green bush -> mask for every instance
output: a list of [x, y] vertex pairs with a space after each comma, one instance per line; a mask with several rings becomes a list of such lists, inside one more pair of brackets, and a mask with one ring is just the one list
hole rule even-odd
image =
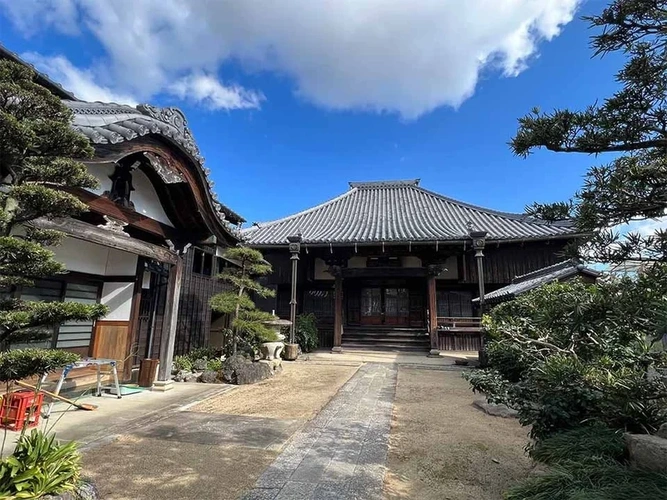
[[193, 371], [193, 366], [192, 361], [188, 355], [184, 355], [182, 356], [175, 356], [173, 362], [175, 369], [179, 371]]
[[223, 361], [219, 358], [213, 358], [208, 361], [207, 366], [207, 370], [212, 371], [218, 372], [222, 370], [223, 365]]
[[296, 343], [300, 346], [302, 351], [307, 353], [316, 350], [319, 346], [319, 338], [317, 326], [317, 318], [313, 313], [299, 315], [296, 319], [295, 338]]
[[579, 281], [547, 284], [493, 309], [483, 322], [487, 336], [488, 368], [465, 374], [474, 391], [484, 393], [490, 402], [506, 404], [518, 411], [520, 422], [531, 427], [531, 436], [537, 440], [592, 422], [599, 422], [611, 428], [636, 432], [652, 432], [667, 420], [667, 383], [664, 378], [647, 376], [648, 371], [667, 369], [667, 357], [664, 352], [656, 352], [646, 340], [662, 337], [667, 316], [667, 301], [656, 299], [667, 295], [666, 266], [655, 266], [638, 279], [611, 279], [590, 286]]
[[192, 350], [185, 355], [193, 362], [200, 359], [206, 359], [206, 360], [218, 357], [220, 357], [220, 352], [212, 347], [199, 347]]
[[59, 444], [55, 439], [55, 435], [47, 435], [40, 431], [34, 429], [31, 433], [20, 437], [13, 454], [0, 462], [0, 498], [12, 499], [17, 498], [38, 498], [46, 495], [59, 493], [72, 490], [79, 484], [82, 466], [81, 459], [75, 443]]

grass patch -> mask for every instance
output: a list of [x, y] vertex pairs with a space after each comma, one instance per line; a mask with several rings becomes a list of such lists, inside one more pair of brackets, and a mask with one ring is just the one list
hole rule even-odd
[[663, 497], [667, 491], [667, 475], [630, 469], [612, 460], [590, 459], [586, 461], [574, 462], [567, 462], [554, 466], [547, 472], [529, 479], [510, 489], [505, 495], [505, 500], [655, 500]]
[[596, 457], [619, 461], [623, 460], [625, 449], [622, 434], [603, 425], [590, 425], [554, 435], [538, 443], [530, 452], [531, 457], [536, 461], [548, 464], [557, 464], [566, 461], [580, 461]]

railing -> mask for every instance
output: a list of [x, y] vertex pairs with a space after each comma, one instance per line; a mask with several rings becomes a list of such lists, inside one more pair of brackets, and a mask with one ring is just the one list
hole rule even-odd
[[437, 317], [437, 324], [439, 330], [477, 333], [481, 331], [481, 318], [477, 317]]
[[481, 347], [482, 328], [481, 323], [481, 318], [477, 317], [437, 317], [437, 331], [431, 335], [431, 348], [443, 351], [478, 351]]

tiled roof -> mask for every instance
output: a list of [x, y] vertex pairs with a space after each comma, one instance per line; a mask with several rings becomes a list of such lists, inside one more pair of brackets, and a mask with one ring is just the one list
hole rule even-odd
[[245, 222], [243, 218], [219, 201], [213, 189], [213, 184], [209, 176], [210, 172], [204, 165], [204, 160], [190, 131], [184, 114], [178, 108], [159, 108], [145, 104], [134, 107], [112, 103], [73, 101], [62, 101], [74, 112], [73, 128], [85, 135], [94, 144], [117, 144], [150, 134], [157, 134], [169, 139], [186, 152], [203, 171], [209, 186], [209, 191], [222, 222], [228, 221], [234, 224]]
[[251, 245], [282, 245], [287, 243], [287, 237], [300, 234], [306, 244], [333, 244], [436, 241], [457, 241], [469, 239], [470, 229], [488, 232], [487, 239], [497, 241], [543, 239], [572, 236], [577, 231], [570, 222], [549, 223], [520, 214], [506, 213], [483, 208], [458, 201], [427, 190], [419, 186], [419, 180], [403, 181], [351, 182], [349, 191], [325, 203], [283, 219], [256, 225], [243, 231], [244, 238]]
[[[597, 278], [601, 273], [586, 267], [582, 264], [572, 260], [568, 260], [516, 277], [510, 285], [509, 285], [484, 295], [486, 303], [497, 303], [512, 299], [519, 295], [551, 282], [564, 280], [574, 276], [582, 274]], [[478, 302], [480, 298], [475, 298], [472, 302]]]

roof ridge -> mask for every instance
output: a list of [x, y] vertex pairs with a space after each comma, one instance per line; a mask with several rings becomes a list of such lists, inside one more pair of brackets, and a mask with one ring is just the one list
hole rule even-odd
[[[447, 202], [455, 204], [471, 209], [493, 215], [509, 218], [515, 220], [543, 225], [547, 225], [559, 227], [571, 227], [572, 223], [568, 220], [564, 221], [547, 221], [531, 217], [525, 214], [512, 212], [507, 212], [491, 209], [459, 200], [430, 190], [417, 185], [412, 187], [413, 188]], [[479, 230], [484, 228], [475, 228]]]
[[357, 188], [353, 188], [331, 199], [321, 203], [315, 206], [299, 212], [274, 220], [265, 222], [253, 223], [257, 225], [242, 230], [243, 234], [248, 234], [259, 229], [270, 227], [310, 213], [317, 210], [357, 192]]
[[558, 270], [565, 269], [568, 267], [577, 268], [580, 266], [583, 268], [583, 264], [579, 262], [574, 259], [567, 259], [545, 267], [543, 267], [525, 274], [516, 276], [512, 282], [515, 283], [519, 283], [547, 274], [551, 273]]
[[415, 187], [419, 186], [420, 180], [418, 177], [417, 179], [403, 180], [370, 181], [352, 181], [348, 183], [350, 188], [354, 188], [369, 189], [379, 187], [383, 188], [402, 187], [411, 186]]

